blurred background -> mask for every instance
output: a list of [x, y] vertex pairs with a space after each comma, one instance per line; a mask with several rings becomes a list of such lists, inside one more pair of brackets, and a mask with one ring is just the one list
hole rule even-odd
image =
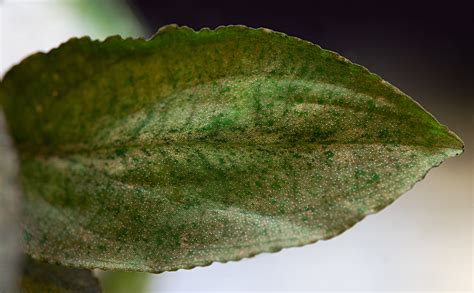
[[262, 254], [250, 259], [224, 264], [219, 263], [203, 268], [154, 275], [148, 286], [149, 292], [270, 291], [357, 291], [473, 291], [473, 236], [474, 229], [473, 206], [474, 62], [474, 1], [453, 1], [436, 3], [432, 1], [287, 1], [279, 3], [275, 1], [242, 1], [52, 0], [0, 0], [0, 72], [2, 76], [12, 66], [36, 51], [47, 51], [74, 36], [89, 35], [97, 40], [116, 34], [127, 36], [148, 38], [161, 26], [171, 23], [190, 26], [195, 29], [230, 24], [243, 24], [253, 27], [266, 27], [308, 40], [338, 53], [376, 73], [418, 101], [442, 123], [447, 125], [466, 142], [466, 151], [462, 156], [450, 159], [430, 172], [425, 179], [383, 211], [366, 219], [336, 238], [300, 248], [287, 249], [275, 254]]

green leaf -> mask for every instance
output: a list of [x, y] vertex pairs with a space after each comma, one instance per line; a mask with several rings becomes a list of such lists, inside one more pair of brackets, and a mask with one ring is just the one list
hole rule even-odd
[[99, 277], [102, 289], [104, 293], [131, 293], [129, 292], [137, 293], [148, 292], [148, 286], [150, 279], [151, 274], [144, 273], [130, 272], [126, 272], [106, 271], [100, 273]]
[[16, 285], [19, 274], [19, 265], [22, 253], [20, 242], [21, 229], [19, 225], [20, 221], [20, 193], [17, 186], [17, 182], [18, 162], [16, 154], [12, 146], [12, 142], [7, 132], [2, 109], [0, 108], [0, 292], [15, 292]]
[[27, 252], [36, 258], [79, 267], [159, 272], [206, 265], [214, 261], [237, 260], [263, 252], [274, 252], [286, 247], [299, 246], [338, 235], [365, 217], [382, 209], [423, 178], [429, 169], [462, 152], [463, 142], [410, 98], [374, 74], [338, 55], [305, 41], [268, 30], [233, 26], [196, 32], [186, 27], [167, 26], [150, 40], [110, 38], [102, 42], [87, 38], [73, 39], [48, 53], [33, 55], [11, 70], [1, 84], [0, 94], [14, 138], [21, 154], [21, 177], [26, 196], [25, 238]]
[[57, 265], [42, 263], [36, 261], [28, 258], [26, 262], [20, 284], [21, 292], [26, 293], [48, 292], [49, 293], [96, 293], [101, 292], [98, 281], [89, 270], [81, 269], [69, 268]]

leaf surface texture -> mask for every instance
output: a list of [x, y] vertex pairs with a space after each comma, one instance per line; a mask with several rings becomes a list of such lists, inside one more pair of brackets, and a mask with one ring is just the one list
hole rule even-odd
[[0, 92], [12, 133], [21, 155], [21, 176], [26, 198], [26, 217], [24, 221], [27, 251], [33, 257], [81, 267], [159, 272], [206, 265], [214, 261], [227, 261], [306, 244], [338, 235], [368, 215], [385, 207], [423, 178], [429, 169], [462, 152], [463, 142], [409, 97], [374, 74], [338, 55], [305, 41], [268, 30], [233, 26], [196, 32], [186, 27], [166, 26], [149, 41], [113, 37], [101, 42], [85, 38], [73, 39], [48, 53], [34, 55], [12, 69], [3, 80]]

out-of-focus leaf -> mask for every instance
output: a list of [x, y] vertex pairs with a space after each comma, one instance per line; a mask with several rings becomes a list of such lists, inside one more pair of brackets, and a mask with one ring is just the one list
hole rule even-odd
[[7, 132], [2, 110], [0, 106], [0, 292], [16, 292], [16, 286], [22, 250], [20, 235], [21, 231], [19, 226], [20, 220], [20, 193], [17, 186], [17, 181], [18, 161], [9, 136]]
[[305, 41], [267, 30], [233, 26], [196, 32], [190, 29], [167, 26], [149, 41], [112, 37], [101, 43], [87, 38], [73, 39], [47, 54], [36, 54], [12, 69], [1, 82], [0, 93], [13, 134], [21, 155], [21, 176], [26, 195], [26, 215], [24, 222], [27, 252], [34, 257], [73, 266], [158, 272], [209, 264], [214, 261], [227, 261], [306, 244], [338, 235], [368, 215], [384, 208], [426, 175], [429, 169], [462, 152], [463, 142], [407, 96], [374, 74], [336, 54]]
[[99, 278], [102, 289], [104, 293], [127, 293], [131, 292], [136, 293], [147, 292], [147, 288], [150, 280], [150, 274], [145, 273], [131, 272], [124, 272], [106, 271], [100, 273]]
[[140, 21], [125, 0], [116, 0], [112, 1], [108, 0], [81, 0], [79, 1], [66, 1], [61, 4], [68, 8], [73, 13], [78, 14], [88, 27], [97, 37], [106, 37], [112, 33], [121, 35], [122, 36], [142, 36], [145, 34], [145, 30], [140, 23]]
[[24, 269], [20, 284], [21, 292], [28, 293], [37, 293], [41, 292], [56, 293], [96, 293], [101, 292], [98, 281], [89, 270], [81, 269], [69, 268], [57, 265], [42, 263], [36, 261], [28, 258], [24, 266]]

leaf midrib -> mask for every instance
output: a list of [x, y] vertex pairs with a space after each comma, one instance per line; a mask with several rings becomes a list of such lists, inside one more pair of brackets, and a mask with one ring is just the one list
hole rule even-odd
[[435, 145], [431, 146], [419, 144], [394, 143], [377, 141], [375, 142], [308, 142], [286, 143], [281, 143], [277, 142], [273, 143], [255, 143], [233, 142], [220, 142], [216, 141], [212, 142], [206, 141], [196, 141], [192, 142], [186, 143], [167, 142], [122, 144], [89, 148], [77, 148], [75, 147], [68, 150], [62, 149], [57, 149], [41, 150], [34, 146], [24, 147], [26, 146], [19, 146], [20, 152], [22, 158], [34, 158], [45, 159], [49, 157], [65, 157], [74, 155], [78, 155], [97, 152], [112, 151], [119, 149], [125, 149], [140, 150], [154, 146], [192, 146], [201, 144], [218, 146], [225, 145], [231, 147], [245, 147], [254, 148], [271, 146], [275, 146], [279, 148], [282, 146], [289, 146], [285, 149], [296, 149], [300, 146], [314, 145], [315, 147], [319, 147], [339, 145], [360, 145], [364, 146], [377, 145], [381, 145], [389, 147], [397, 147], [404, 146], [416, 148], [424, 148], [428, 150], [432, 150], [436, 149], [441, 150], [448, 150], [459, 151], [459, 149], [444, 145]]

